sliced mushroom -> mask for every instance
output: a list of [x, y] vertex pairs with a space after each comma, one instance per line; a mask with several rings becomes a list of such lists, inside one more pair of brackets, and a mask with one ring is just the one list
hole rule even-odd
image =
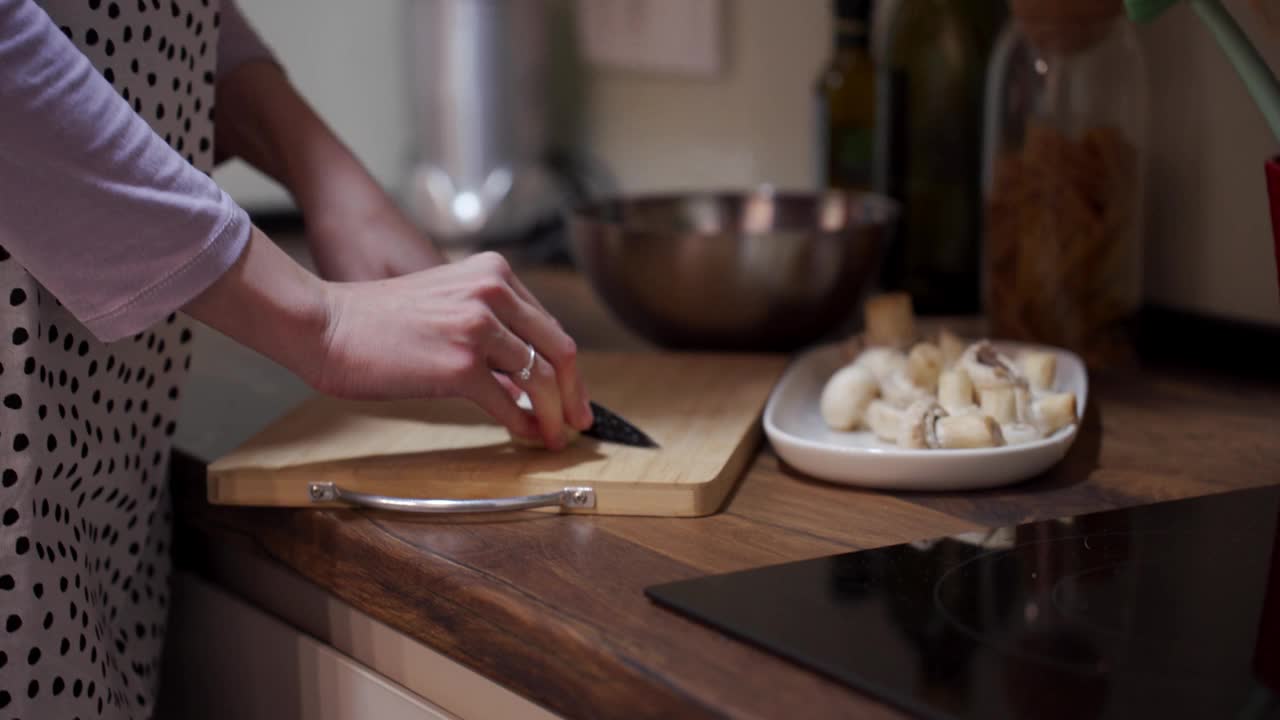
[[878, 295], [867, 299], [864, 305], [865, 335], [868, 343], [874, 346], [882, 346], [903, 349], [907, 348], [917, 338], [912, 303], [910, 294], [903, 292], [897, 292]]
[[904, 448], [922, 449], [939, 447], [938, 439], [935, 433], [935, 425], [939, 418], [946, 416], [946, 411], [931, 400], [921, 400], [911, 405], [902, 413], [897, 440], [897, 445]]
[[958, 336], [947, 329], [942, 329], [939, 334], [937, 343], [942, 355], [944, 367], [951, 367], [957, 362], [963, 353], [966, 347], [965, 341]]
[[1034, 389], [1043, 391], [1052, 388], [1056, 372], [1056, 355], [1049, 352], [1032, 351], [1024, 354], [1020, 357], [1020, 365], [1023, 375]]
[[995, 447], [1005, 443], [999, 424], [989, 416], [981, 414], [966, 414], [938, 418], [934, 426], [934, 432], [936, 443], [933, 447], [952, 449]]
[[1041, 438], [1041, 434], [1035, 426], [1028, 423], [1020, 422], [1014, 423], [1002, 424], [1001, 427], [1002, 434], [1007, 445], [1016, 445], [1023, 444], [1037, 440]]
[[904, 369], [906, 365], [906, 355], [898, 349], [883, 347], [870, 347], [863, 351], [854, 363], [868, 368], [874, 375], [878, 383], [883, 383], [894, 373]]
[[1054, 393], [1041, 396], [1032, 403], [1031, 415], [1036, 426], [1044, 436], [1048, 436], [1065, 427], [1077, 421], [1076, 399], [1074, 393]]
[[1050, 392], [1056, 373], [1056, 354], [1036, 351], [1019, 353], [1015, 362], [986, 339], [969, 344], [945, 328], [936, 335], [936, 342], [917, 342], [910, 297], [902, 292], [874, 297], [865, 304], [866, 332], [841, 345], [842, 357], [853, 361], [833, 374], [823, 389], [820, 409], [825, 423], [837, 430], [870, 429], [879, 439], [906, 448], [976, 448], [1026, 444], [1078, 421], [1075, 395]]
[[878, 438], [887, 442], [896, 443], [900, 428], [903, 411], [882, 400], [873, 400], [869, 405], [864, 417], [865, 423]]
[[994, 387], [978, 390], [979, 404], [983, 412], [996, 420], [1000, 424], [1011, 423], [1018, 419], [1015, 390], [1015, 386], [1011, 385], [1000, 387]]
[[951, 414], [955, 414], [969, 408], [974, 408], [974, 392], [972, 384], [966, 371], [960, 368], [949, 368], [940, 374], [938, 386], [938, 402]]
[[836, 371], [827, 382], [820, 397], [820, 411], [824, 421], [830, 427], [835, 430], [846, 431], [854, 429], [860, 425], [867, 407], [878, 393], [879, 387], [872, 372], [864, 366], [850, 365]]
[[978, 390], [1014, 385], [1019, 383], [1021, 377], [1011, 360], [998, 351], [990, 342], [984, 340], [973, 344], [966, 349], [957, 364], [966, 371], [974, 387]]
[[895, 371], [895, 372], [880, 383], [880, 393], [885, 400], [900, 408], [905, 408], [918, 401], [933, 399], [933, 394], [926, 389], [915, 384], [908, 376], [905, 368]]
[[1033, 392], [1024, 384], [1019, 384], [1014, 387], [1014, 398], [1017, 423], [1032, 423], [1032, 412], [1031, 405], [1033, 398]]
[[934, 343], [922, 342], [914, 345], [908, 354], [906, 366], [908, 378], [916, 385], [931, 393], [937, 392], [939, 376], [943, 367], [943, 359], [941, 350]]

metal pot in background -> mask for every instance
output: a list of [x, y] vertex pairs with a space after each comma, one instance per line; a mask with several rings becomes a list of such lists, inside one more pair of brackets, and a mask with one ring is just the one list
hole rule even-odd
[[581, 114], [581, 63], [576, 56], [572, 4], [563, 0], [409, 0], [408, 17], [415, 151], [407, 198], [418, 221], [433, 238], [445, 244], [502, 244], [532, 236], [558, 225], [565, 209], [591, 195], [601, 176], [599, 169], [586, 170], [585, 150], [574, 147]]
[[899, 208], [891, 199], [875, 194], [831, 190], [820, 193], [781, 193], [762, 187], [747, 191], [684, 193], [606, 199], [577, 209], [572, 218], [573, 259], [604, 304], [630, 329], [662, 347], [686, 350], [747, 351], [794, 351], [826, 339], [846, 336], [865, 296], [872, 289], [884, 252], [892, 240]]

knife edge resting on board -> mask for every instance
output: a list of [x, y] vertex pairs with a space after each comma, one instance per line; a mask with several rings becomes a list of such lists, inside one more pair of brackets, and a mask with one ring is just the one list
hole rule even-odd
[[[580, 434], [602, 441], [643, 448], [660, 448], [658, 444], [643, 431], [617, 414], [593, 401], [590, 404], [593, 416], [593, 422], [591, 426], [580, 433], [567, 425], [563, 428], [566, 435], [566, 444], [571, 443], [577, 439]], [[527, 447], [545, 447], [540, 439], [532, 438], [523, 438], [512, 434], [512, 442]], [[532, 404], [526, 392], [517, 401], [517, 405], [527, 412], [532, 412]]]

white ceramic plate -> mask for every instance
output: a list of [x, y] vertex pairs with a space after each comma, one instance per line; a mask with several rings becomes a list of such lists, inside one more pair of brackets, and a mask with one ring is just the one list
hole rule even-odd
[[[765, 431], [779, 457], [797, 470], [824, 480], [864, 487], [899, 490], [954, 490], [986, 488], [1008, 484], [1036, 476], [1062, 459], [1075, 439], [1079, 422], [1032, 443], [993, 448], [913, 450], [882, 442], [868, 431], [844, 432], [830, 430], [819, 413], [819, 398], [826, 381], [841, 364], [839, 348], [833, 345], [810, 350], [793, 362], [771, 394], [763, 419]], [[1084, 365], [1077, 355], [1057, 348], [995, 340], [994, 346], [1011, 356], [1029, 349], [1047, 350], [1058, 355], [1054, 389], [1076, 393], [1079, 417], [1083, 417], [1087, 401], [1088, 381]]]

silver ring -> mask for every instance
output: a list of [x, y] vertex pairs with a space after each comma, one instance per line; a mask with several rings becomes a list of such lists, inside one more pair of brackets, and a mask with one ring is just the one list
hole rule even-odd
[[532, 344], [527, 343], [528, 351], [528, 359], [526, 365], [516, 374], [520, 381], [526, 381], [530, 380], [537, 356], [536, 352]]

